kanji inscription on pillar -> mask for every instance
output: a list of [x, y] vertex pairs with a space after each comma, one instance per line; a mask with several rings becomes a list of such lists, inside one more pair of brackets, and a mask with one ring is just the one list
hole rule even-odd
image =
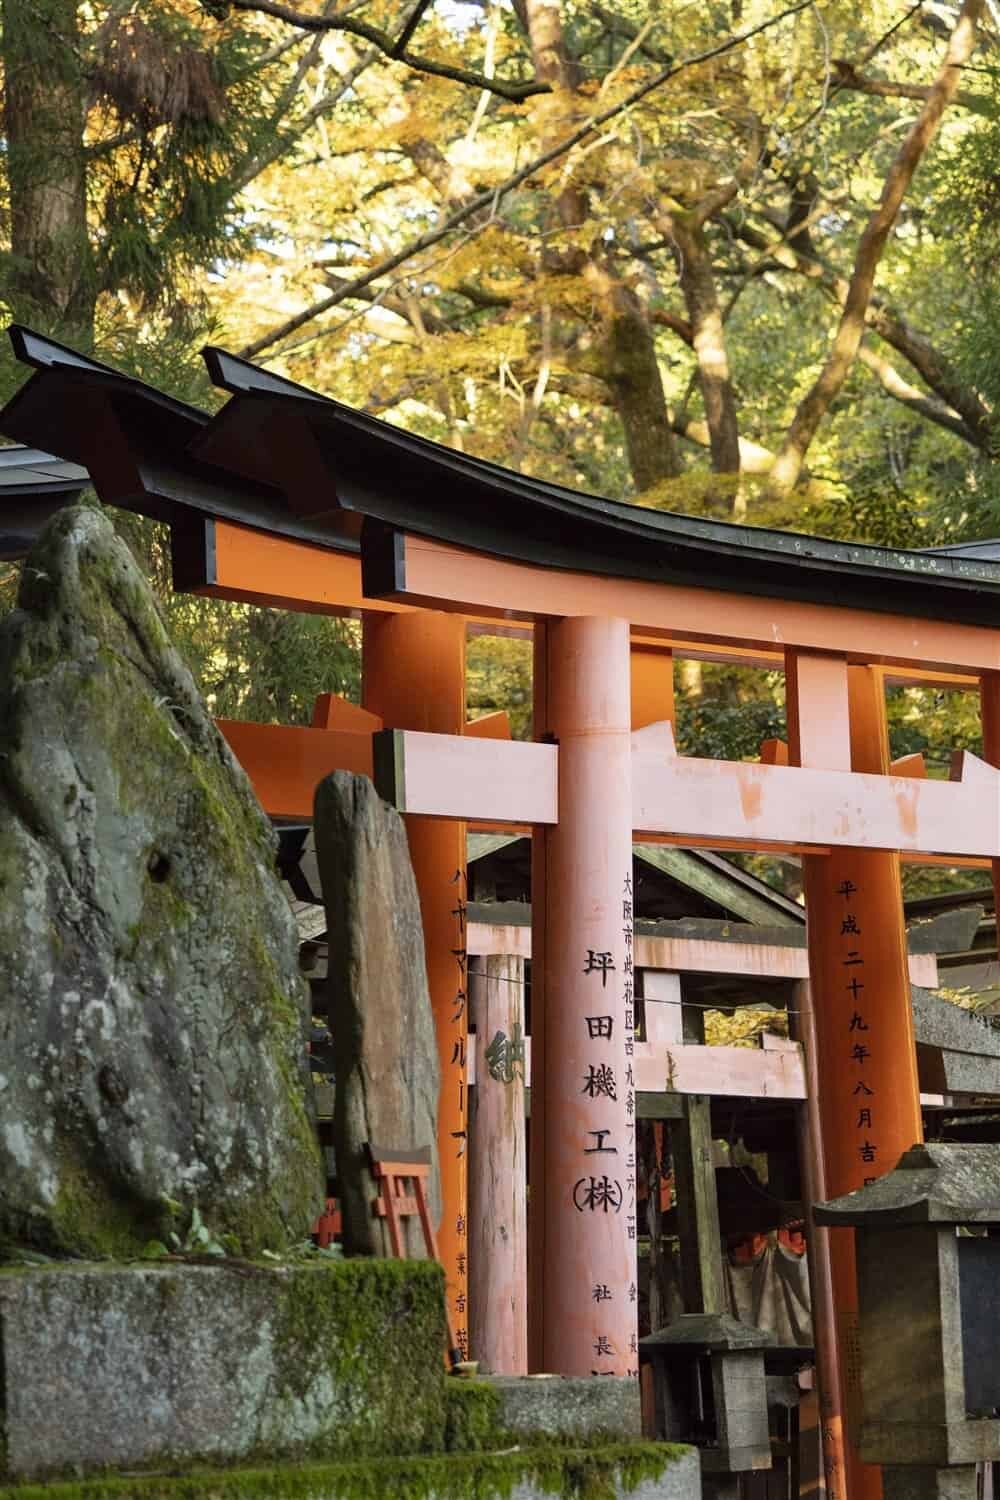
[[[583, 1017], [586, 1062], [579, 1091], [591, 1104], [582, 1149], [581, 1174], [573, 1184], [572, 1203], [581, 1216], [608, 1216], [624, 1224], [629, 1241], [635, 1244], [636, 1224], [634, 1117], [635, 1113], [634, 1058], [634, 1010], [633, 897], [631, 872], [626, 872], [622, 889], [620, 941], [614, 948], [586, 952], [582, 972], [587, 984], [588, 1011]], [[621, 1348], [623, 1319], [617, 1316], [605, 1330], [595, 1325], [591, 1343], [594, 1375], [637, 1373], [637, 1332], [626, 1333], [627, 1346]], [[623, 1281], [614, 1259], [606, 1266], [595, 1264], [592, 1300], [598, 1311], [617, 1302], [628, 1303], [631, 1280]]]
[[[452, 1153], [458, 1159], [466, 1159], [468, 1136], [467, 1085], [466, 1081], [468, 1036], [467, 1027], [468, 992], [466, 934], [467, 909], [465, 872], [460, 869], [455, 872], [452, 883], [456, 893], [452, 913], [455, 923], [455, 942], [452, 952], [455, 962], [455, 997], [450, 1021], [455, 1032], [447, 1074], [442, 1080], [442, 1088], [452, 1091], [457, 1112], [453, 1117], [457, 1127], [451, 1131]], [[447, 1268], [447, 1283], [455, 1341], [463, 1360], [469, 1359], [468, 1312], [468, 1240], [464, 1193], [455, 1217], [455, 1250], [453, 1264]]]

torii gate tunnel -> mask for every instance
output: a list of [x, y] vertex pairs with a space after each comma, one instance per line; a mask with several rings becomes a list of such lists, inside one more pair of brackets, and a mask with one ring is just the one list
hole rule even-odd
[[[2, 412], [2, 433], [86, 468], [102, 500], [167, 522], [177, 588], [256, 604], [363, 617], [363, 708], [327, 700], [313, 729], [223, 725], [272, 815], [308, 815], [314, 783], [334, 767], [367, 771], [406, 817], [421, 901], [443, 1076], [439, 1129], [444, 1205], [440, 1239], [454, 1321], [464, 1339], [466, 1275], [466, 969], [462, 938], [466, 823], [532, 830], [531, 1368], [581, 1376], [637, 1372], [633, 840], [798, 851], [805, 863], [824, 1195], [839, 1196], [888, 1170], [922, 1134], [899, 877], [900, 855], [1000, 861], [1000, 567], [957, 554], [893, 551], [652, 512], [543, 484], [411, 436], [212, 348], [205, 352], [210, 376], [230, 397], [213, 417], [18, 327], [14, 349], [36, 372]], [[784, 669], [789, 710], [788, 763], [735, 763], [677, 755], [672, 732], [671, 652]], [[985, 760], [957, 756], [951, 782], [929, 781], [889, 763], [884, 697], [885, 680], [970, 687], [981, 692]], [[464, 651], [468, 622], [534, 632], [534, 742], [512, 743], [495, 723], [465, 724]], [[851, 1356], [856, 1303], [851, 1232], [831, 1231], [836, 1326], [816, 1307], [816, 1344], [841, 1353], [842, 1389], [823, 1391], [828, 1424], [856, 1418]], [[850, 1450], [845, 1472], [834, 1462], [831, 1492], [854, 1500], [878, 1494], [881, 1482]], [[19, 512], [6, 500], [0, 533], [24, 540], [62, 497], [52, 496]]]

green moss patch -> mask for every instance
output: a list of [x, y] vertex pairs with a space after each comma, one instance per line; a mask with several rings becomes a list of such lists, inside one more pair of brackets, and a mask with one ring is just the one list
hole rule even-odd
[[464, 1453], [478, 1452], [504, 1445], [499, 1431], [501, 1406], [497, 1391], [486, 1381], [451, 1378], [445, 1384], [445, 1446], [449, 1452]]
[[338, 1261], [304, 1274], [294, 1272], [274, 1335], [279, 1364], [273, 1426], [294, 1436], [296, 1411], [308, 1410], [318, 1391], [350, 1390], [350, 1404], [323, 1444], [326, 1450], [389, 1454], [440, 1451], [445, 1443], [446, 1328], [443, 1271], [439, 1263], [358, 1258]]
[[544, 1494], [571, 1500], [608, 1500], [660, 1478], [667, 1468], [689, 1450], [678, 1445], [635, 1443], [588, 1449], [532, 1449], [518, 1452], [368, 1460], [364, 1462], [188, 1472], [99, 1479], [76, 1483], [0, 1488], [0, 1500], [388, 1500], [508, 1500], [519, 1483], [531, 1483]]

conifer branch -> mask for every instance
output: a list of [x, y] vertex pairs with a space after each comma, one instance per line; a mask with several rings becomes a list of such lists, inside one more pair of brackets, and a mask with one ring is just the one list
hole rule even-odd
[[[798, 0], [754, 27], [729, 37], [712, 47], [668, 66], [638, 86], [619, 101], [590, 118], [544, 153], [513, 173], [500, 184], [481, 193], [464, 204], [433, 229], [427, 231], [353, 280], [251, 342], [239, 352], [243, 358], [252, 359], [346, 299], [357, 296], [360, 291], [423, 251], [433, 246], [466, 221], [488, 209], [493, 213], [502, 198], [596, 133], [614, 118], [628, 110], [683, 71], [736, 49], [752, 38], [774, 27], [782, 21], [811, 7], [815, 0]], [[253, 5], [254, 0], [245, 0], [246, 5]]]

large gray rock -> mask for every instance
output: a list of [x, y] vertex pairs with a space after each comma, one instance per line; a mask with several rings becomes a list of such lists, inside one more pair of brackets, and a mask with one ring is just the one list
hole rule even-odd
[[194, 1204], [212, 1230], [247, 1252], [306, 1236], [323, 1187], [310, 1110], [304, 1041], [305, 1003], [294, 922], [274, 871], [274, 837], [247, 780], [214, 726], [129, 550], [97, 507], [77, 506], [59, 513], [25, 564], [18, 608], [0, 626], [0, 1243], [30, 1243], [55, 1253], [128, 1254], [175, 1226], [182, 1232]]
[[[336, 1058], [334, 1141], [345, 1251], [357, 1254], [388, 1254], [385, 1225], [371, 1215], [376, 1188], [368, 1169], [365, 1143], [397, 1151], [431, 1148], [431, 1200], [433, 1221], [439, 1216], [436, 1128], [439, 1076], [437, 1045], [428, 989], [420, 907], [402, 818], [379, 798], [369, 778], [336, 771], [319, 784], [315, 797], [314, 834], [328, 922], [328, 1004]], [[419, 1226], [413, 1221], [408, 1228], [410, 1251], [422, 1249]]]

